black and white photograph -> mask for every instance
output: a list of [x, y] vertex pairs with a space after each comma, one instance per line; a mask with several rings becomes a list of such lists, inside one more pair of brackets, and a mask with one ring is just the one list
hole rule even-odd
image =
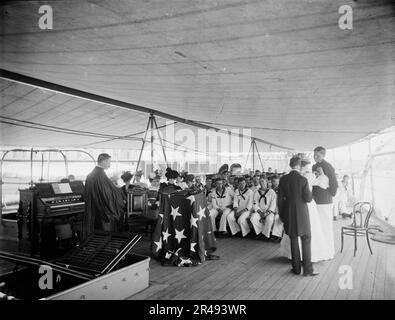
[[12, 304], [14, 300], [121, 300], [130, 302], [131, 319], [233, 316], [251, 316], [254, 301], [281, 300], [395, 300], [395, 0], [6, 0], [0, 2], [0, 296], [0, 305]]

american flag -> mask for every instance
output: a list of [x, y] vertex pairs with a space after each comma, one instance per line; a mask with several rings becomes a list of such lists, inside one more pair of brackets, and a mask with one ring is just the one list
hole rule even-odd
[[163, 264], [170, 264], [180, 266], [185, 266], [196, 265], [204, 261], [207, 254], [216, 250], [216, 240], [213, 232], [205, 195], [201, 192], [197, 194], [191, 194], [185, 191], [180, 191], [167, 195], [162, 195], [160, 212], [158, 221], [153, 236], [153, 242], [152, 251], [155, 257], [161, 260]]

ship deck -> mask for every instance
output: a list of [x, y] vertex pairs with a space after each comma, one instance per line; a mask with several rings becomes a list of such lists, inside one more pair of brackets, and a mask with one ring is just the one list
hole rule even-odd
[[[315, 271], [319, 272], [319, 276], [311, 277], [296, 276], [290, 273], [290, 263], [287, 259], [280, 256], [279, 244], [250, 239], [232, 238], [218, 238], [216, 254], [220, 255], [220, 260], [208, 261], [196, 267], [183, 267], [161, 266], [159, 262], [153, 259], [150, 263], [150, 287], [129, 299], [151, 299], [155, 300], [190, 299], [218, 300], [275, 299], [353, 300], [358, 299], [372, 300], [381, 299], [395, 299], [395, 245], [372, 241], [373, 256], [370, 254], [365, 238], [358, 238], [359, 247], [354, 258], [353, 253], [353, 237], [345, 237], [344, 251], [340, 254], [340, 229], [343, 224], [349, 224], [351, 220], [339, 220], [333, 223], [335, 227], [336, 253], [335, 259], [314, 264]], [[342, 275], [338, 269], [344, 265], [350, 266], [352, 271], [352, 289], [340, 289], [339, 280]], [[381, 224], [377, 220], [374, 224]]]
[[[290, 262], [280, 255], [279, 244], [250, 239], [232, 238], [223, 238], [217, 239], [217, 249], [216, 254], [220, 256], [220, 260], [208, 261], [196, 267], [185, 267], [163, 266], [156, 260], [152, 258], [150, 262], [150, 284], [148, 288], [130, 297], [130, 300], [146, 299], [151, 300], [172, 300], [177, 299], [184, 300], [213, 300], [280, 299], [304, 300], [308, 299], [321, 300], [360, 300], [395, 299], [395, 245], [372, 241], [373, 256], [369, 252], [365, 238], [359, 238], [357, 255], [353, 257], [353, 237], [346, 237], [343, 253], [340, 253], [340, 229], [343, 224], [349, 224], [351, 220], [339, 220], [334, 222], [336, 252], [335, 259], [314, 264], [315, 271], [321, 273], [315, 277], [296, 276], [290, 273]], [[339, 280], [342, 275], [340, 267], [345, 265], [351, 267], [352, 273], [352, 289], [340, 289]], [[136, 253], [150, 256], [150, 245], [148, 237], [144, 238], [133, 251]], [[0, 241], [0, 250], [18, 252], [18, 247], [15, 243], [8, 241]], [[0, 260], [0, 274], [12, 270], [13, 264]], [[388, 228], [378, 221], [372, 221], [384, 229]]]

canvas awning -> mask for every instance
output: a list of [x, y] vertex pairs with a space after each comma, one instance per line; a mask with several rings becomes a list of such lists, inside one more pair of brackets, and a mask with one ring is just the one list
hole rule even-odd
[[[253, 136], [277, 145], [302, 150], [309, 150], [318, 144], [329, 148], [343, 145], [395, 124], [395, 7], [393, 1], [385, 0], [368, 1], [320, 0], [287, 1], [283, 0], [259, 1], [222, 0], [212, 1], [134, 1], [74, 0], [70, 1], [9, 1], [1, 4], [0, 64], [2, 69], [37, 79], [140, 106], [213, 127], [230, 129], [238, 127], [251, 128]], [[123, 140], [118, 137], [144, 132], [148, 118], [144, 113], [37, 88], [3, 79], [0, 83], [1, 99], [1, 145], [96, 147], [131, 148], [141, 146], [141, 133]], [[50, 4], [53, 10], [53, 30], [41, 30], [38, 26], [39, 6]], [[338, 25], [339, 7], [348, 4], [353, 8], [353, 30], [341, 30]], [[66, 129], [61, 132], [44, 130], [45, 126]], [[166, 119], [157, 117], [159, 127], [166, 124]], [[72, 134], [71, 130], [85, 132], [85, 136]]]

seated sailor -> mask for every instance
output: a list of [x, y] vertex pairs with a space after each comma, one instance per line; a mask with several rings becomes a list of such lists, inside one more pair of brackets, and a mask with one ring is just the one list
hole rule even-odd
[[260, 176], [256, 175], [254, 175], [252, 179], [252, 186], [250, 188], [255, 194], [255, 191], [259, 189], [260, 187]]
[[283, 229], [281, 221], [278, 214], [277, 205], [277, 196], [274, 190], [268, 188], [267, 179], [263, 177], [260, 180], [260, 189], [257, 190], [254, 195], [254, 199], [253, 212], [250, 219], [252, 225], [257, 236], [257, 238], [266, 237], [267, 239], [271, 238], [277, 240], [282, 237]]
[[270, 179], [271, 185], [271, 187], [270, 188], [274, 190], [276, 194], [278, 194], [279, 186], [279, 181], [280, 179], [278, 175], [276, 174], [277, 175], [272, 175]]
[[203, 190], [208, 200], [209, 200], [209, 197], [211, 201], [211, 193], [214, 188], [213, 183], [213, 178], [209, 175], [207, 175], [205, 181], [204, 190]]
[[212, 223], [213, 227], [213, 231], [217, 231], [216, 220], [217, 216], [220, 216], [219, 231], [223, 234], [227, 234], [227, 216], [232, 212], [234, 193], [230, 188], [225, 187], [223, 178], [218, 178], [216, 181], [216, 188], [212, 190], [211, 194], [212, 204], [212, 208], [210, 211], [210, 216]]
[[227, 219], [232, 235], [235, 235], [241, 231], [243, 238], [250, 232], [250, 228], [249, 224], [247, 220], [249, 217], [252, 209], [253, 203], [253, 191], [248, 188], [244, 177], [240, 177], [238, 181], [239, 181], [239, 185], [235, 193], [233, 205], [234, 208], [232, 212], [228, 215]]

